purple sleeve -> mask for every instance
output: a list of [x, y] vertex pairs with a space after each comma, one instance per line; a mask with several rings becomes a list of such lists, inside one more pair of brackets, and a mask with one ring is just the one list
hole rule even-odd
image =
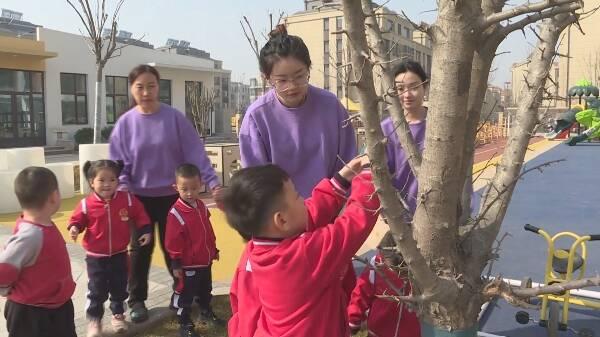
[[267, 164], [271, 162], [269, 158], [260, 133], [254, 120], [251, 114], [247, 114], [242, 123], [239, 136], [239, 141], [242, 165], [242, 167], [249, 167]]
[[121, 129], [122, 129], [118, 120], [111, 135], [109, 142], [109, 156], [111, 160], [119, 160], [123, 161], [124, 165], [119, 177], [119, 185], [124, 187], [129, 188], [132, 163], [125, 151], [123, 142], [125, 138], [121, 134]]
[[196, 165], [200, 170], [202, 180], [211, 190], [220, 185], [214, 169], [205, 151], [203, 142], [192, 125], [185, 117], [182, 113], [176, 112], [176, 122], [179, 126], [179, 136], [183, 151], [184, 162]]
[[[347, 163], [357, 156], [357, 152], [356, 137], [353, 126], [348, 120], [349, 116], [347, 112], [342, 105], [338, 103], [338, 114], [340, 121], [339, 147], [338, 152], [339, 157], [346, 163]], [[344, 163], [339, 161], [340, 160], [336, 158], [337, 165], [334, 173], [340, 170], [344, 165]]]

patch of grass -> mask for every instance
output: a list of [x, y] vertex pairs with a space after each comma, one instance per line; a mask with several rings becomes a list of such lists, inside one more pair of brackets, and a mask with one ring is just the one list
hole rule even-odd
[[[149, 331], [142, 334], [136, 335], [136, 337], [168, 337], [179, 336], [179, 325], [176, 317], [166, 321]], [[230, 304], [228, 295], [213, 296], [212, 302], [213, 310], [217, 316], [227, 322], [230, 318], [232, 314], [231, 313]], [[196, 326], [196, 330], [201, 336], [210, 337], [227, 337], [227, 330], [226, 325], [222, 327], [207, 326], [200, 323], [194, 319], [194, 322]], [[197, 318], [199, 313], [197, 309], [193, 311], [192, 318]]]

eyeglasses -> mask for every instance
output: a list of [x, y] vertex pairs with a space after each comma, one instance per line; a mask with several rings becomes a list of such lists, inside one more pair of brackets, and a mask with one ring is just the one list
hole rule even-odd
[[295, 77], [291, 79], [278, 79], [269, 81], [270, 85], [278, 92], [284, 92], [292, 88], [292, 86], [297, 87], [302, 87], [307, 86], [309, 82], [310, 75], [309, 73], [305, 73]]

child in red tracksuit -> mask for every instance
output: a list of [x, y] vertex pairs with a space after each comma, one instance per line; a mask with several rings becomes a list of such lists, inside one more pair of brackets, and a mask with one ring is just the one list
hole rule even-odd
[[117, 191], [118, 179], [122, 164], [109, 160], [100, 160], [84, 163], [83, 170], [90, 185], [92, 192], [78, 204], [70, 219], [68, 227], [72, 239], [76, 240], [79, 234], [84, 231], [83, 246], [86, 251], [86, 264], [88, 275], [88, 288], [86, 312], [89, 321], [87, 337], [101, 336], [101, 322], [104, 312], [104, 304], [110, 293], [110, 307], [112, 314], [111, 324], [116, 332], [124, 332], [127, 328], [124, 315], [124, 302], [127, 298], [128, 258], [127, 250], [131, 237], [130, 223], [136, 224], [134, 230], [141, 245], [150, 243], [152, 235], [151, 231], [150, 220], [141, 203], [136, 197], [125, 191]]
[[[232, 312], [232, 316], [228, 323], [228, 337], [249, 337], [254, 336], [261, 310], [260, 301], [258, 297], [258, 290], [252, 277], [252, 270], [249, 258], [249, 251], [250, 243], [247, 243], [237, 266], [230, 289], [230, 301]], [[306, 232], [313, 231], [330, 223], [338, 216], [340, 210], [344, 205], [350, 183], [336, 176], [326, 184], [320, 184], [314, 189], [310, 198], [304, 201], [308, 212], [308, 221], [306, 225]], [[347, 282], [347, 272], [342, 282], [344, 287]], [[249, 236], [240, 233], [244, 238]], [[354, 273], [353, 268], [349, 272]]]
[[[315, 194], [322, 193], [324, 203], [315, 205], [315, 209], [308, 209], [285, 171], [275, 165], [268, 165], [245, 168], [236, 172], [224, 194], [223, 206], [229, 223], [239, 231], [252, 236], [248, 249], [249, 264], [253, 286], [258, 290], [260, 313], [255, 332], [255, 336], [350, 336], [346, 314], [347, 302], [342, 283], [349, 261], [367, 238], [377, 219], [379, 207], [379, 201], [374, 191], [370, 171], [363, 171], [354, 178], [355, 173], [368, 163], [367, 157], [352, 159], [332, 180], [324, 179], [317, 185]], [[316, 224], [332, 218], [332, 208], [337, 205], [332, 195], [339, 193], [336, 184], [349, 184], [352, 179], [352, 190], [344, 212], [331, 223], [309, 232], [305, 232], [311, 217]], [[238, 315], [243, 315], [246, 308], [239, 306]]]
[[194, 164], [183, 164], [176, 169], [176, 183], [173, 187], [179, 192], [179, 198], [168, 213], [165, 238], [165, 246], [170, 258], [174, 276], [178, 279], [176, 288], [172, 296], [171, 307], [176, 310], [180, 325], [180, 336], [185, 337], [197, 337], [190, 315], [191, 305], [196, 296], [201, 310], [200, 316], [201, 320], [208, 323], [223, 324], [222, 320], [215, 315], [210, 305], [212, 297], [212, 276], [211, 272], [212, 260], [219, 260], [219, 252], [216, 246], [216, 238], [209, 219], [210, 213], [204, 204], [198, 197], [201, 191], [202, 184], [199, 170]]
[[371, 259], [371, 265], [363, 271], [352, 294], [351, 301], [348, 309], [349, 325], [353, 333], [357, 333], [360, 329], [361, 324], [366, 318], [369, 336], [386, 337], [420, 337], [420, 325], [416, 314], [408, 309], [406, 304], [392, 301], [378, 297], [384, 295], [398, 295], [382, 277], [375, 272], [374, 268], [378, 268], [384, 272], [388, 280], [393, 283], [395, 289], [402, 291], [402, 295], [410, 295], [411, 287], [407, 280], [399, 275], [398, 271], [394, 271], [390, 266], [399, 266], [402, 260], [400, 255], [395, 250], [395, 244], [392, 234], [388, 231], [384, 236], [378, 246], [378, 254]]
[[0, 296], [7, 296], [4, 314], [9, 337], [30, 337], [34, 336], [45, 337], [55, 336], [68, 337], [76, 337], [73, 305], [71, 297], [75, 289], [75, 283], [72, 277], [69, 257], [64, 239], [51, 219], [60, 207], [61, 199], [56, 176], [48, 168], [38, 167], [28, 167], [21, 171], [15, 179], [15, 194], [22, 208], [22, 213], [17, 222], [12, 234], [0, 254]]

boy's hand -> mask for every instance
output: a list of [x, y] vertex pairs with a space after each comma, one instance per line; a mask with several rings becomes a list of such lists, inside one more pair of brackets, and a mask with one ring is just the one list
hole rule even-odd
[[220, 252], [221, 251], [217, 250], [215, 256], [215, 258], [214, 259], [218, 261], [220, 260]]
[[79, 234], [80, 233], [78, 228], [76, 226], [72, 226], [69, 230], [70, 236], [73, 241], [77, 241], [76, 240]]
[[143, 246], [147, 245], [151, 242], [152, 238], [150, 233], [146, 233], [139, 237], [138, 242], [141, 246]]
[[367, 155], [362, 155], [357, 157], [356, 157], [346, 164], [339, 172], [342, 177], [349, 181], [351, 181], [354, 176], [361, 171], [363, 167], [370, 165], [370, 161]]
[[173, 276], [174, 276], [179, 279], [180, 278], [184, 275], [183, 274], [182, 269], [173, 269]]
[[225, 190], [221, 185], [217, 186], [212, 190], [212, 196], [218, 208], [222, 210], [223, 209], [222, 202], [224, 195]]

